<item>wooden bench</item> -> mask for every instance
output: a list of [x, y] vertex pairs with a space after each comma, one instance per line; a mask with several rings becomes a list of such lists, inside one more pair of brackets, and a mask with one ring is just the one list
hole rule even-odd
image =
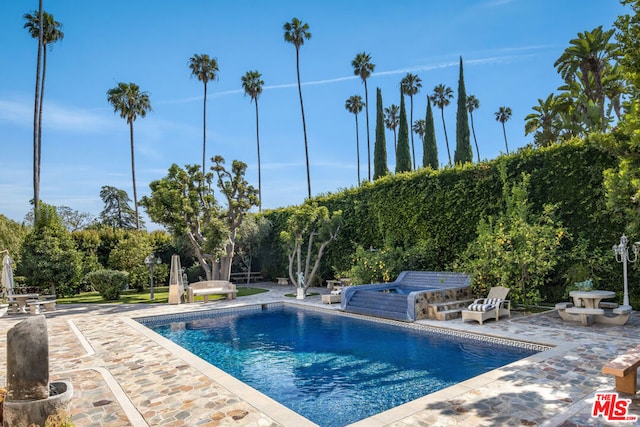
[[40, 314], [42, 306], [48, 312], [55, 311], [56, 307], [56, 300], [33, 300], [27, 301], [27, 305], [29, 308], [29, 312], [33, 315]]
[[202, 281], [189, 284], [187, 291], [189, 304], [195, 302], [195, 296], [203, 296], [204, 303], [208, 302], [209, 295], [225, 295], [228, 300], [235, 299], [237, 292], [235, 285], [228, 281], [215, 280], [211, 281]]
[[630, 350], [626, 353], [614, 359], [603, 366], [602, 371], [603, 374], [614, 375], [616, 378], [616, 391], [629, 394], [636, 394], [637, 369], [640, 364], [640, 345]]
[[261, 272], [240, 272], [236, 273], [230, 273], [230, 280], [233, 282], [249, 282], [253, 281], [255, 282], [263, 280], [263, 276]]

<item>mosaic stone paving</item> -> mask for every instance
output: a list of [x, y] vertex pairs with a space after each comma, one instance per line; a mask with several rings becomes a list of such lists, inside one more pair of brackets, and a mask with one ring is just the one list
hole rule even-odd
[[[128, 306], [119, 305], [59, 306], [60, 310], [46, 315], [49, 335], [51, 380], [69, 380], [75, 388], [70, 413], [76, 426], [286, 426], [299, 427], [299, 423], [277, 409], [261, 408], [238, 396], [233, 389], [177, 355], [148, 336], [131, 327], [126, 319], [151, 315], [187, 312], [241, 304], [286, 301], [294, 304], [294, 299], [284, 297], [291, 287], [264, 284], [271, 292], [235, 300], [175, 306], [162, 305]], [[540, 315], [524, 316], [515, 314], [511, 320], [487, 321], [483, 326], [473, 322], [463, 324], [459, 319], [444, 322], [427, 320], [418, 322], [425, 325], [559, 346], [551, 350], [354, 424], [359, 427], [380, 426], [406, 427], [411, 426], [583, 426], [616, 425], [590, 416], [595, 392], [614, 391], [614, 378], [600, 373], [602, 365], [628, 348], [640, 344], [640, 316], [635, 312], [625, 326], [599, 325], [583, 326], [578, 323], [563, 322], [555, 311]], [[6, 353], [6, 331], [25, 316], [9, 315], [0, 318], [0, 352]], [[318, 296], [306, 299], [305, 304], [336, 310], [338, 305], [323, 305]], [[624, 395], [632, 400], [630, 412], [640, 416], [640, 397]], [[7, 382], [4, 356], [0, 361], [0, 388]]]

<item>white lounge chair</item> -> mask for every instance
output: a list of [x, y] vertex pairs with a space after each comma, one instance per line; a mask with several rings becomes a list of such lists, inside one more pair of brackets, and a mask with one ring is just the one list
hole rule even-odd
[[467, 320], [475, 320], [482, 324], [486, 320], [492, 318], [498, 321], [500, 317], [505, 316], [510, 317], [510, 301], [506, 299], [509, 292], [509, 288], [499, 286], [491, 288], [487, 297], [483, 298], [477, 299], [465, 309], [461, 311], [462, 319], [464, 323]]

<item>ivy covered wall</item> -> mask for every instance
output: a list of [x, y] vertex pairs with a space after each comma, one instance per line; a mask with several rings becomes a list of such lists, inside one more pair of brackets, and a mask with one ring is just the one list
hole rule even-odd
[[[591, 255], [598, 263], [595, 273], [605, 282], [622, 280], [612, 256], [607, 258], [613, 244], [617, 243], [624, 228], [623, 224], [606, 210], [602, 183], [603, 171], [616, 166], [616, 158], [594, 144], [578, 140], [545, 148], [527, 149], [487, 162], [437, 170], [425, 169], [388, 176], [352, 189], [315, 198], [318, 203], [327, 206], [330, 211], [342, 209], [344, 222], [339, 239], [328, 247], [320, 275], [324, 280], [333, 278], [336, 273], [350, 269], [357, 246], [379, 250], [385, 248], [398, 248], [407, 251], [417, 248], [425, 248], [418, 267], [424, 270], [452, 270], [455, 262], [477, 235], [477, 226], [480, 219], [496, 215], [504, 210], [500, 165], [504, 162], [508, 180], [518, 179], [524, 171], [530, 175], [529, 200], [534, 210], [540, 212], [544, 204], [555, 204], [557, 217], [570, 234], [563, 249], [565, 255], [556, 268], [552, 285], [565, 286], [566, 272], [577, 262], [592, 263]], [[287, 263], [277, 238], [288, 216], [287, 208], [263, 213], [273, 222], [272, 236], [261, 257], [262, 272], [273, 277], [283, 275]], [[584, 260], [577, 260], [572, 247], [576, 245], [582, 245]], [[557, 295], [559, 290], [548, 295]]]

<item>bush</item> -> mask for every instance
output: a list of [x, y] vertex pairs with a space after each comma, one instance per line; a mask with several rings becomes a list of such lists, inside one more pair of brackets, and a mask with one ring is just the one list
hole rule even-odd
[[88, 273], [85, 279], [100, 294], [104, 300], [109, 301], [119, 300], [121, 292], [126, 286], [128, 282], [128, 274], [124, 272], [120, 271], [103, 269]]

